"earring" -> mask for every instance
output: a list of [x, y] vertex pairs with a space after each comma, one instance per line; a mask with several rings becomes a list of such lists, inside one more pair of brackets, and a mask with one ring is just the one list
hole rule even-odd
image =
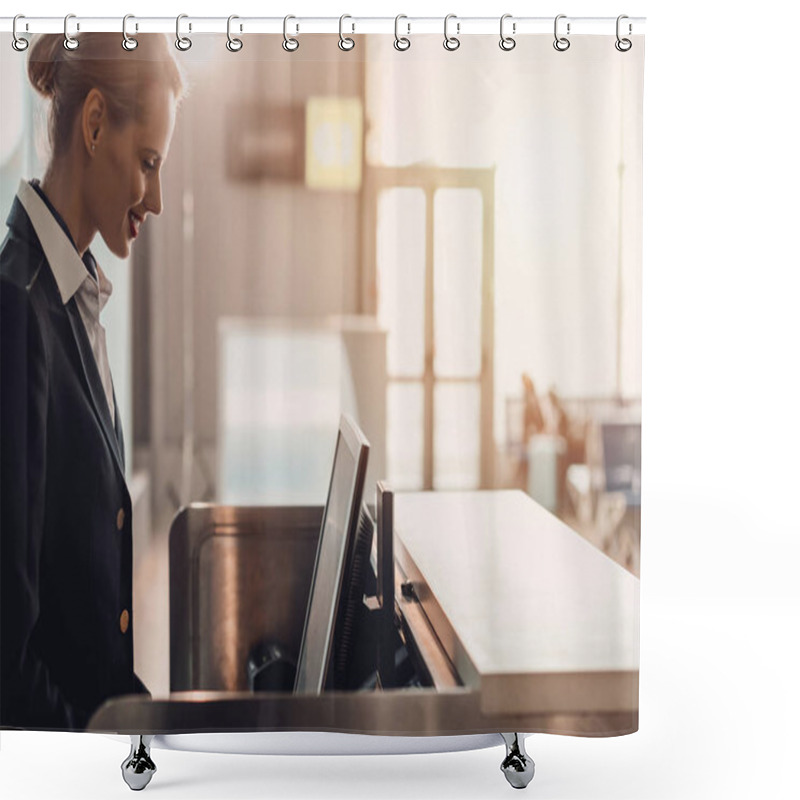
[[92, 144], [91, 147], [91, 149], [94, 153], [95, 149], [95, 144]]

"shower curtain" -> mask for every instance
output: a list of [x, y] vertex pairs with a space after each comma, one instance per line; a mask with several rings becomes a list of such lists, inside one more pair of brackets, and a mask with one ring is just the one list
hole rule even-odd
[[[92, 76], [129, 64], [137, 117], [120, 123], [111, 98], [91, 108], [86, 93], [70, 119], [64, 151], [55, 150], [51, 102], [29, 78], [31, 55], [0, 38], [3, 115], [0, 130], [0, 204], [6, 225], [0, 259], [2, 311], [2, 700], [1, 727], [160, 733], [304, 730], [419, 736], [524, 731], [616, 736], [638, 729], [640, 510], [643, 36], [627, 49], [609, 35], [509, 36], [445, 34], [351, 34], [305, 34], [288, 21], [285, 34], [185, 34], [162, 48], [120, 48], [121, 34], [75, 34], [79, 47], [53, 49], [57, 77], [78, 57]], [[358, 672], [315, 696], [291, 691], [312, 584], [337, 566], [316, 557], [342, 415], [353, 421], [370, 445], [362, 498], [374, 538], [379, 528], [378, 482], [394, 491], [392, 595], [379, 597], [377, 551], [367, 558], [356, 627]], [[378, 606], [390, 609], [392, 681], [377, 673]], [[113, 37], [113, 50], [91, 50], [96, 36]], [[80, 455], [95, 454], [82, 481]], [[81, 303], [100, 308], [90, 322]]]

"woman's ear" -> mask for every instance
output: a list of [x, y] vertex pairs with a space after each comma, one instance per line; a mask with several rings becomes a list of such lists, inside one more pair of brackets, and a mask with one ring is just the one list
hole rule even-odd
[[90, 154], [94, 153], [102, 138], [107, 124], [107, 110], [105, 100], [101, 92], [97, 88], [92, 88], [84, 101], [81, 121], [82, 135], [85, 148]]

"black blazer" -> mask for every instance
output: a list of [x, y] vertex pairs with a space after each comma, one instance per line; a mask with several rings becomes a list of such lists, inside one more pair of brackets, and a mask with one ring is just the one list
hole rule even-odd
[[0, 249], [0, 727], [82, 730], [97, 707], [111, 696], [147, 691], [133, 670], [132, 563], [131, 501], [124, 475], [124, 447], [119, 423], [114, 429], [96, 361], [74, 296], [64, 306], [55, 279], [32, 224], [20, 200], [16, 197], [6, 223], [10, 228]]

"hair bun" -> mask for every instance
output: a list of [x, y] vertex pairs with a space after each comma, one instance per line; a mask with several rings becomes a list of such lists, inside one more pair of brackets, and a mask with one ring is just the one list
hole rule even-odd
[[61, 53], [63, 36], [57, 34], [40, 34], [34, 38], [28, 58], [28, 77], [34, 88], [44, 97], [50, 99], [55, 95], [55, 76], [57, 64]]
[[63, 47], [64, 39], [60, 34], [38, 35], [32, 38], [27, 63], [29, 81], [36, 92], [50, 101], [48, 112], [48, 137], [51, 148], [51, 158], [56, 159], [68, 154], [73, 136], [75, 121], [91, 91], [95, 88], [103, 97], [110, 125], [118, 128], [132, 120], [141, 121], [149, 110], [149, 94], [143, 90], [154, 83], [170, 89], [176, 101], [180, 99], [183, 88], [183, 78], [166, 34], [142, 34], [137, 48], [126, 52], [120, 46], [120, 34], [111, 32], [84, 32], [76, 35], [79, 47], [71, 51]]

